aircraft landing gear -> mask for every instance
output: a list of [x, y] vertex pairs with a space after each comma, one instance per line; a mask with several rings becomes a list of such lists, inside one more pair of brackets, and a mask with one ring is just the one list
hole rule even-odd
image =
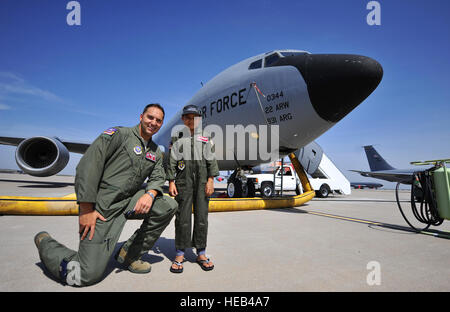
[[242, 169], [238, 168], [231, 175], [228, 179], [227, 188], [227, 193], [228, 197], [233, 198], [240, 198], [255, 197], [255, 187], [252, 180], [247, 179]]

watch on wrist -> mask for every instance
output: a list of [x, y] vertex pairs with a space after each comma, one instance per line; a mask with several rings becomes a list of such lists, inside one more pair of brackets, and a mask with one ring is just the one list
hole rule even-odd
[[154, 195], [151, 191], [147, 191], [146, 193], [151, 196], [154, 201], [155, 197]]

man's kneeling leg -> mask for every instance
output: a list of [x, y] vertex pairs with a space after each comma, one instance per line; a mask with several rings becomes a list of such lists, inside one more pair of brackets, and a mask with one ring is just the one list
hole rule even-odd
[[151, 249], [156, 241], [170, 222], [178, 207], [177, 203], [173, 198], [166, 196], [160, 196], [156, 198], [149, 212], [145, 217], [141, 226], [124, 245], [122, 248], [126, 253], [127, 260], [130, 262], [137, 260]]

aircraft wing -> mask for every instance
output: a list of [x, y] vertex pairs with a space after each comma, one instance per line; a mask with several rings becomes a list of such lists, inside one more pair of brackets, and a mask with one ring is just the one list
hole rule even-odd
[[8, 137], [0, 137], [0, 144], [7, 145], [17, 146], [21, 142], [26, 139], [22, 138]]
[[412, 178], [415, 171], [419, 171], [421, 170], [416, 170], [410, 169], [412, 170], [392, 170], [372, 171], [374, 172], [369, 171], [349, 170], [355, 172], [356, 172], [362, 175], [362, 176], [375, 178], [384, 180], [392, 182], [399, 182], [405, 184], [411, 184]]
[[66, 146], [69, 151], [70, 152], [82, 154], [84, 154], [87, 149], [90, 145], [91, 144], [76, 142], [72, 142], [62, 141], [62, 143]]
[[[55, 138], [59, 141], [66, 147], [69, 152], [79, 153], [82, 154], [86, 151], [90, 144], [77, 142], [71, 142], [58, 139], [60, 138]], [[0, 145], [4, 145], [17, 146], [23, 141], [25, 140], [25, 138], [13, 137], [0, 137]]]

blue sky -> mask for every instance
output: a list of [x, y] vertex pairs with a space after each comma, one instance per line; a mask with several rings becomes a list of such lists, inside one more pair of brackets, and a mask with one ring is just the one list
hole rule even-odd
[[[194, 95], [201, 85], [226, 68], [248, 57], [275, 49], [298, 49], [316, 53], [344, 53], [365, 55], [380, 61], [384, 70], [383, 80], [371, 96], [339, 123], [317, 140], [327, 154], [351, 181], [378, 180], [366, 179], [347, 171], [351, 169], [369, 169], [362, 146], [372, 144], [397, 168], [411, 167], [409, 161], [450, 157], [450, 130], [448, 123], [450, 101], [450, 44], [449, 1], [381, 0], [381, 26], [369, 26], [366, 22], [368, 0], [222, 1], [81, 0], [81, 26], [69, 26], [66, 22], [68, 0], [1, 0], [0, 8], [0, 136], [18, 136], [49, 135], [75, 141], [90, 142], [106, 128], [116, 125], [130, 126], [136, 124], [142, 107], [149, 102], [159, 102], [165, 105], [167, 120]], [[0, 168], [16, 168], [13, 147], [0, 146]], [[80, 156], [72, 153], [68, 167], [61, 173], [72, 174]]]

